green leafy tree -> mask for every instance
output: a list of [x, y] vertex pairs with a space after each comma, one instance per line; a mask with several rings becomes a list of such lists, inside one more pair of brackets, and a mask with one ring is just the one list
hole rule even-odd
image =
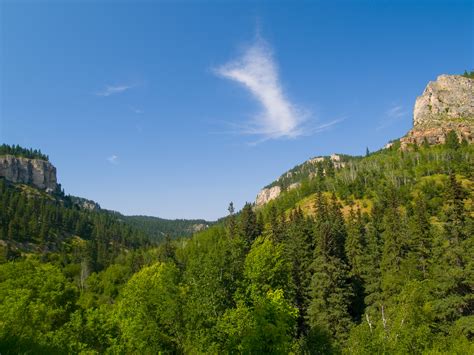
[[245, 263], [244, 276], [247, 281], [248, 294], [253, 295], [253, 297], [266, 294], [268, 291], [273, 290], [281, 289], [285, 291], [285, 297], [291, 297], [287, 293], [292, 293], [293, 287], [291, 275], [291, 266], [284, 254], [285, 250], [283, 244], [278, 244], [269, 238], [259, 237], [253, 244], [251, 249], [246, 258]]
[[127, 352], [177, 352], [182, 350], [182, 318], [180, 302], [182, 291], [179, 285], [179, 271], [172, 263], [158, 263], [143, 269], [132, 277], [123, 290], [120, 301], [117, 307], [116, 317], [120, 330], [120, 342], [117, 350]]
[[7, 263], [0, 265], [0, 352], [5, 353], [22, 353], [33, 350], [39, 352], [51, 352], [58, 351], [52, 342], [56, 333], [68, 320], [70, 315], [75, 309], [75, 301], [77, 297], [77, 290], [64, 276], [58, 268], [52, 265], [29, 261]]
[[229, 309], [219, 321], [218, 328], [222, 338], [222, 352], [229, 353], [260, 354], [288, 354], [291, 349], [296, 328], [297, 309], [290, 304], [285, 298], [283, 290], [279, 289], [274, 291], [269, 290], [266, 294], [255, 296], [250, 306], [240, 301], [236, 309]]

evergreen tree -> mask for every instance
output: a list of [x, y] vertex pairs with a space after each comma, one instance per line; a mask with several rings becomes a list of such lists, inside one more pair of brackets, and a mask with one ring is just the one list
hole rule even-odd
[[457, 150], [460, 148], [459, 138], [458, 137], [455, 131], [452, 130], [448, 132], [445, 139], [445, 145], [448, 149]]
[[385, 301], [389, 300], [400, 291], [403, 284], [406, 280], [406, 275], [403, 268], [409, 249], [409, 243], [408, 234], [406, 228], [407, 223], [404, 215], [401, 211], [399, 204], [399, 200], [396, 190], [392, 189], [387, 191], [387, 206], [384, 215], [382, 239], [383, 237], [383, 248], [381, 261], [382, 285], [383, 296]]
[[409, 270], [415, 273], [417, 269], [421, 273], [420, 278], [423, 279], [427, 279], [429, 275], [430, 262], [432, 257], [432, 242], [433, 238], [431, 230], [431, 225], [428, 214], [426, 201], [423, 196], [417, 196], [414, 201], [413, 208], [409, 222], [409, 230], [411, 249], [408, 256], [411, 260], [411, 265], [409, 265]]
[[257, 220], [257, 217], [255, 213], [251, 204], [250, 203], [246, 203], [243, 208], [240, 214], [240, 226], [241, 234], [246, 241], [249, 247], [253, 242], [261, 233], [260, 225]]
[[349, 314], [350, 301], [353, 295], [349, 278], [349, 270], [345, 260], [344, 253], [345, 231], [343, 218], [335, 198], [329, 203], [323, 195], [319, 192], [316, 199], [315, 254], [312, 266], [313, 273], [311, 284], [311, 300], [308, 310], [310, 327], [322, 334], [331, 334], [336, 340], [338, 344], [342, 344], [351, 326], [351, 318]]
[[267, 216], [268, 221], [266, 226], [264, 230], [264, 235], [271, 240], [276, 243], [282, 243], [285, 238], [285, 222], [284, 215], [280, 215], [275, 205], [272, 205], [269, 210], [268, 217]]
[[235, 213], [235, 209], [233, 203], [234, 202], [230, 202], [228, 208], [229, 216], [228, 214], [227, 221], [227, 232], [230, 238], [234, 238], [237, 234], [237, 225]]
[[304, 334], [308, 330], [306, 322], [307, 314], [307, 309], [309, 302], [309, 294], [311, 278], [310, 268], [314, 251], [312, 240], [313, 240], [311, 221], [305, 218], [301, 209], [299, 208], [293, 210], [290, 216], [288, 228], [288, 236], [285, 242], [285, 255], [291, 266], [291, 270], [292, 282], [295, 288], [294, 295], [294, 303], [299, 311], [298, 324], [298, 334]]
[[359, 320], [364, 311], [365, 305], [364, 300], [365, 294], [363, 281], [365, 264], [366, 260], [364, 260], [367, 252], [367, 245], [364, 222], [359, 207], [356, 212], [352, 207], [351, 209], [347, 229], [347, 238], [345, 244], [345, 250], [350, 268], [350, 274], [352, 282], [352, 286], [354, 291], [354, 296], [351, 308], [351, 312], [355, 320]]
[[375, 226], [373, 222], [369, 222], [366, 226], [366, 233], [367, 247], [363, 259], [362, 277], [364, 282], [364, 289], [365, 297], [364, 301], [366, 305], [366, 312], [371, 314], [378, 313], [381, 305], [381, 280], [382, 276], [381, 272], [380, 263], [382, 251], [382, 243], [380, 233]]
[[[437, 317], [445, 326], [457, 320], [461, 317], [472, 315], [474, 304], [472, 296], [474, 292], [474, 277], [473, 266], [474, 244], [473, 218], [467, 213], [464, 203], [465, 191], [452, 173], [448, 181], [446, 200], [448, 204], [445, 214], [443, 231], [441, 232], [440, 239], [436, 244], [434, 270], [436, 303]], [[470, 327], [471, 335], [474, 328]]]

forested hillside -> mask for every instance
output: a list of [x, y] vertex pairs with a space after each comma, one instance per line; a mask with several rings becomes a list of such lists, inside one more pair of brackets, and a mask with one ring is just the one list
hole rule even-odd
[[[230, 215], [219, 223], [187, 239], [166, 240], [158, 246], [130, 245], [134, 231], [103, 215], [63, 209], [53, 201], [40, 203], [2, 182], [1, 218], [4, 236], [25, 244], [31, 240], [52, 250], [44, 235], [55, 236], [55, 245], [61, 245], [60, 229], [82, 237], [70, 240], [94, 246], [98, 255], [101, 245], [112, 250], [107, 262], [90, 269], [75, 249], [46, 255], [65, 255], [75, 262], [47, 256], [38, 249], [22, 256], [4, 258], [0, 267], [0, 353], [67, 353], [232, 353], [361, 354], [394, 353], [466, 354], [474, 352], [474, 295], [473, 145], [461, 142], [453, 132], [442, 146], [413, 145], [402, 151], [397, 144], [363, 158], [348, 160], [346, 166], [336, 170], [326, 166], [326, 173], [303, 179], [300, 187], [283, 193], [275, 200], [258, 209], [248, 204], [236, 215], [230, 207]], [[18, 231], [10, 231], [11, 220], [15, 218]], [[53, 232], [42, 233], [47, 225]]]
[[172, 220], [148, 216], [122, 216], [123, 220], [127, 223], [145, 232], [149, 235], [154, 237], [157, 240], [161, 240], [168, 236], [172, 238], [185, 236], [189, 236], [196, 232], [206, 229], [213, 222], [209, 222], [202, 219], [193, 220], [179, 219]]
[[117, 256], [129, 250], [150, 246], [154, 241], [147, 234], [121, 221], [108, 211], [92, 211], [81, 208], [73, 202], [71, 198], [62, 193], [50, 194], [27, 185], [21, 184], [13, 184], [0, 177], [0, 260], [5, 262], [21, 258], [39, 256], [42, 261], [53, 261], [72, 269], [81, 267], [89, 272], [102, 270], [111, 264]]

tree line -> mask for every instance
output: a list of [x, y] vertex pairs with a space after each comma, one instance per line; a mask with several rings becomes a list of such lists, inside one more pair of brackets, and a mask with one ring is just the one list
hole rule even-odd
[[41, 150], [29, 148], [24, 148], [18, 145], [14, 145], [2, 144], [0, 147], [0, 155], [13, 155], [18, 157], [22, 157], [32, 159], [39, 159], [49, 161], [49, 157], [41, 152]]

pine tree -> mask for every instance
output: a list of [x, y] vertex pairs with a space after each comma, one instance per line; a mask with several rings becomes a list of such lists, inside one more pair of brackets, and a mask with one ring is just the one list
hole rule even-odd
[[409, 269], [413, 271], [418, 270], [421, 274], [421, 279], [427, 279], [432, 255], [432, 240], [433, 238], [431, 230], [431, 225], [428, 214], [426, 201], [423, 196], [417, 196], [414, 201], [412, 213], [409, 222], [409, 231], [411, 246], [409, 254], [409, 258], [411, 259]]
[[354, 291], [354, 296], [351, 308], [351, 312], [355, 320], [359, 320], [365, 308], [364, 298], [365, 296], [363, 279], [364, 275], [365, 262], [364, 258], [367, 252], [367, 246], [364, 223], [361, 212], [359, 207], [356, 212], [352, 207], [351, 209], [348, 223], [347, 234], [347, 238], [345, 244], [345, 250], [350, 268], [350, 274], [352, 282], [352, 286]]
[[242, 235], [247, 243], [248, 247], [252, 244], [255, 239], [261, 234], [260, 226], [257, 220], [257, 217], [255, 213], [251, 204], [250, 203], [246, 203], [243, 208], [241, 212], [240, 219], [240, 230]]
[[472, 296], [474, 292], [474, 275], [472, 271], [474, 250], [473, 218], [468, 213], [464, 204], [465, 193], [461, 185], [457, 180], [454, 174], [450, 174], [447, 188], [446, 199], [448, 205], [445, 212], [444, 225], [440, 238], [436, 245], [434, 266], [434, 275], [436, 288], [435, 293], [437, 300], [435, 304], [437, 317], [444, 326], [462, 317], [471, 315], [474, 308], [474, 302]]
[[351, 318], [349, 314], [350, 301], [353, 295], [349, 278], [349, 270], [344, 258], [344, 245], [346, 232], [344, 226], [344, 221], [335, 197], [328, 203], [323, 195], [319, 192], [316, 199], [315, 247], [315, 255], [312, 266], [313, 273], [311, 284], [311, 302], [308, 310], [310, 327], [320, 332], [330, 334], [334, 337], [339, 344], [343, 342], [351, 326]]
[[457, 150], [461, 147], [460, 146], [459, 139], [455, 131], [452, 130], [447, 133], [445, 141], [445, 145], [448, 149]]
[[382, 285], [383, 296], [385, 301], [389, 300], [400, 291], [403, 284], [406, 280], [407, 275], [403, 272], [404, 262], [407, 256], [409, 249], [409, 242], [406, 227], [406, 222], [405, 217], [401, 211], [396, 190], [388, 190], [388, 204], [384, 214], [382, 240], [383, 238], [383, 249], [381, 261]]
[[275, 243], [282, 243], [285, 238], [285, 221], [284, 216], [279, 214], [278, 210], [275, 205], [272, 205], [269, 210], [267, 220], [268, 218], [268, 222], [265, 229], [264, 233], [266, 237], [270, 239]]
[[367, 306], [366, 309], [366, 313], [372, 313], [370, 314], [378, 313], [381, 303], [381, 270], [380, 265], [382, 244], [380, 232], [379, 232], [372, 221], [366, 224], [366, 237], [367, 245], [363, 259], [362, 277], [364, 282], [364, 287], [365, 297], [364, 301]]
[[232, 201], [231, 203], [230, 201], [228, 208], [228, 212], [229, 212], [226, 223], [227, 223], [227, 233], [230, 238], [234, 238], [237, 234], [237, 225], [234, 206]]
[[311, 224], [305, 217], [301, 209], [297, 208], [291, 213], [288, 225], [288, 237], [285, 241], [285, 255], [291, 266], [291, 276], [295, 287], [294, 296], [294, 302], [299, 311], [298, 322], [298, 334], [304, 334], [307, 330], [306, 318], [307, 316], [307, 309], [309, 302], [309, 291], [311, 279], [310, 267], [312, 262], [313, 250], [312, 240], [313, 240]]

